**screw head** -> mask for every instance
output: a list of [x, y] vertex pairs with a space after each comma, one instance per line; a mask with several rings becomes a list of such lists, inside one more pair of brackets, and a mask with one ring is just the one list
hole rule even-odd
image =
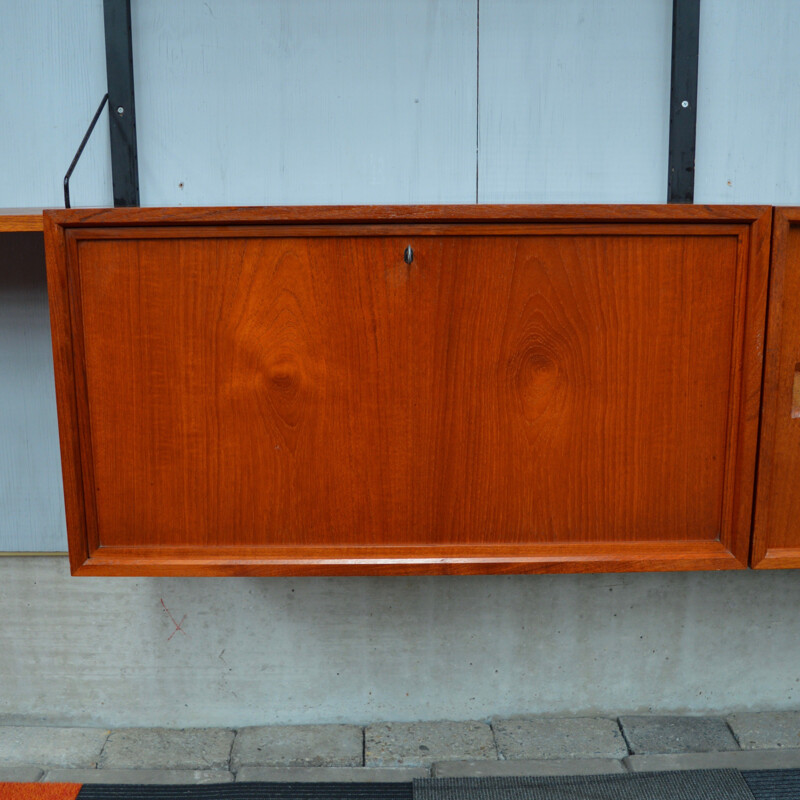
[[681, 105], [683, 108], [687, 108], [689, 107], [689, 103], [687, 100], [683, 100], [685, 101], [682, 101]]
[[124, 109], [122, 106], [118, 106], [116, 110], [118, 115], [122, 116], [124, 113]]

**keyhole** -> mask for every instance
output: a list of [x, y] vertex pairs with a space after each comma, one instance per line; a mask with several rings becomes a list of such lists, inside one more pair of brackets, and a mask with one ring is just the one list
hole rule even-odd
[[413, 261], [414, 256], [413, 251], [410, 245], [405, 248], [404, 254], [404, 259], [406, 264], [410, 265]]

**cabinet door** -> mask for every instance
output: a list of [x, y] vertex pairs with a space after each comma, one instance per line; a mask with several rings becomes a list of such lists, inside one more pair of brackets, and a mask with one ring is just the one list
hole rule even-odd
[[797, 480], [800, 470], [800, 208], [776, 208], [774, 214], [772, 259], [763, 397], [763, 404], [753, 547], [751, 563], [756, 568], [800, 567], [800, 491]]
[[457, 207], [453, 208], [55, 212], [48, 218], [49, 278], [71, 557], [75, 572], [110, 574], [336, 574], [733, 568], [747, 563], [758, 412], [769, 217], [760, 209]]

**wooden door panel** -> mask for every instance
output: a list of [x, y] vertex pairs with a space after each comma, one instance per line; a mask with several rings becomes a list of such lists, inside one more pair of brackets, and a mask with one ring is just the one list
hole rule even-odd
[[757, 568], [800, 567], [800, 493], [797, 482], [800, 460], [800, 229], [800, 208], [776, 208], [773, 229], [772, 260], [758, 479], [752, 558], [750, 563]]
[[586, 208], [572, 220], [575, 208], [483, 207], [484, 217], [454, 209], [270, 209], [218, 212], [214, 219], [177, 211], [51, 212], [48, 221], [49, 269], [65, 483], [74, 571], [110, 574], [239, 574], [460, 572], [737, 567], [746, 559], [754, 454], [768, 219], [761, 209]]

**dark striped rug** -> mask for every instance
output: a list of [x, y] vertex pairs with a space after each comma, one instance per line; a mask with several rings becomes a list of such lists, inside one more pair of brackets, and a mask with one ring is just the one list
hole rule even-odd
[[278, 783], [250, 783], [180, 786], [84, 785], [78, 796], [78, 800], [321, 800], [412, 800], [412, 783], [291, 783]]
[[800, 800], [800, 769], [784, 770], [743, 771], [742, 775], [756, 800]]
[[679, 771], [571, 776], [423, 779], [413, 781], [413, 800], [753, 800], [753, 795], [738, 769]]
[[0, 784], [0, 800], [718, 800], [800, 800], [800, 770], [739, 771], [735, 770], [705, 770], [661, 773], [639, 773], [599, 776], [446, 779], [424, 779], [409, 783], [252, 783], [181, 786], [77, 784]]

